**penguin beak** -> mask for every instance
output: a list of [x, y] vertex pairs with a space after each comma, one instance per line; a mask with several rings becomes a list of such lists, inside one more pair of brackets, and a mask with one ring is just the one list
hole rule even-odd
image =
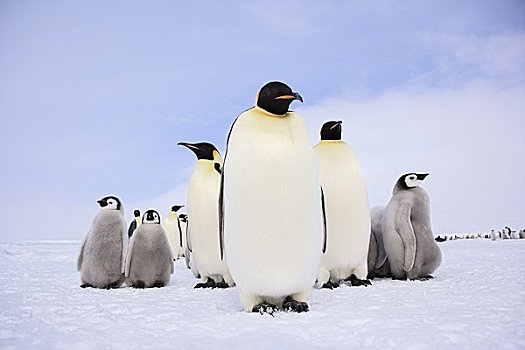
[[183, 142], [180, 142], [176, 144], [179, 145], [184, 146], [192, 150], [198, 150], [200, 149], [196, 146], [192, 144]]
[[419, 180], [423, 180], [430, 174], [426, 173], [423, 173], [425, 174], [417, 174], [417, 179]]
[[338, 121], [329, 129], [332, 130], [338, 127], [342, 124], [343, 121]]
[[293, 93], [289, 95], [285, 95], [276, 97], [274, 98], [277, 99], [294, 100], [298, 100], [302, 103], [304, 102], [302, 96], [298, 93], [297, 92], [293, 92]]
[[97, 203], [102, 207], [108, 206], [107, 205], [107, 201], [106, 201], [102, 199], [100, 200], [98, 200]]

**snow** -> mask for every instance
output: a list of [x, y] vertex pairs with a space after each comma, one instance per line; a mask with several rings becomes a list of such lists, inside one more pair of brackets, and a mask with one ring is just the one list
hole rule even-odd
[[279, 348], [286, 349], [317, 348], [348, 349], [355, 346], [361, 349], [491, 349], [525, 349], [525, 240], [499, 240], [475, 239], [439, 243], [443, 253], [443, 263], [430, 281], [412, 281], [374, 280], [371, 287], [343, 287], [333, 290], [314, 290], [310, 303], [310, 312], [302, 314], [279, 312], [275, 316], [243, 313], [235, 288], [223, 290], [196, 290], [192, 287], [198, 282], [180, 259], [170, 283], [166, 288], [138, 290], [126, 287], [115, 290], [81, 289], [75, 263], [80, 242], [0, 242], [0, 349], [68, 349], [119, 348], [134, 349], [153, 348], [160, 349], [173, 348], [256, 349]]

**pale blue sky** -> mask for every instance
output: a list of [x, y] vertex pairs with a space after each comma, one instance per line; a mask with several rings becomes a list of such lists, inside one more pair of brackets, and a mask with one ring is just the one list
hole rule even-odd
[[324, 120], [344, 120], [343, 136], [355, 148], [367, 180], [371, 205], [385, 205], [398, 175], [415, 170], [431, 172], [424, 186], [430, 192], [435, 233], [484, 231], [508, 225], [525, 228], [525, 193], [523, 156], [525, 145], [525, 1], [249, 1], [231, 3], [212, 1], [179, 2], [169, 1], [12, 1], [0, 1], [0, 155], [4, 163], [0, 175], [0, 240], [35, 239], [81, 239], [97, 209], [96, 200], [111, 193], [122, 198], [129, 218], [134, 207], [154, 207], [164, 213], [172, 203], [185, 203], [185, 188], [195, 157], [185, 149], [175, 145], [180, 141], [209, 141], [224, 151], [226, 134], [234, 117], [253, 104], [257, 89], [270, 80], [283, 80], [304, 97], [305, 103], [292, 106], [303, 115], [312, 136], [312, 145], [318, 141], [318, 131]]

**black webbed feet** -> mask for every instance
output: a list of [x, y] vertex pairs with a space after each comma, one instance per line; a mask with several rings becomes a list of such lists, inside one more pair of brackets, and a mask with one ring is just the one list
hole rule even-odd
[[309, 311], [309, 307], [307, 303], [305, 302], [300, 302], [295, 300], [290, 296], [288, 296], [284, 301], [282, 306], [285, 311], [292, 312], [296, 312], [300, 313], [303, 312], [307, 312]]
[[334, 282], [329, 281], [324, 284], [323, 284], [321, 288], [331, 289], [331, 290], [335, 288], [338, 288], [339, 286], [339, 284]]
[[135, 282], [134, 282], [132, 286], [134, 288], [142, 289], [145, 288], [145, 282], [140, 280], [139, 280]]
[[269, 314], [270, 316], [274, 317], [274, 314], [278, 309], [275, 305], [267, 303], [261, 303], [257, 305], [256, 305], [252, 308], [252, 312], [260, 313], [261, 315], [265, 314]]
[[223, 289], [231, 287], [225, 282], [217, 282], [213, 288], [218, 288]]
[[367, 279], [362, 280], [358, 278], [357, 278], [353, 273], [349, 278], [344, 281], [350, 281], [352, 287], [353, 286], [364, 286], [366, 287], [373, 284]]
[[194, 289], [203, 288], [213, 288], [217, 285], [216, 284], [213, 280], [214, 279], [208, 278], [206, 282], [204, 283], [199, 283], [196, 285], [195, 285]]
[[83, 284], [81, 284], [80, 287], [83, 288], [94, 288], [91, 284], [85, 283]]

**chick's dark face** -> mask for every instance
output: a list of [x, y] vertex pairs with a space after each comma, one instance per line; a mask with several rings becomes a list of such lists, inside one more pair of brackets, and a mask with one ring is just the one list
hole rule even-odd
[[292, 91], [290, 87], [281, 82], [270, 82], [263, 86], [259, 92], [257, 100], [257, 106], [272, 114], [279, 115], [284, 115], [288, 112], [290, 104], [295, 100], [303, 101], [301, 95]]

